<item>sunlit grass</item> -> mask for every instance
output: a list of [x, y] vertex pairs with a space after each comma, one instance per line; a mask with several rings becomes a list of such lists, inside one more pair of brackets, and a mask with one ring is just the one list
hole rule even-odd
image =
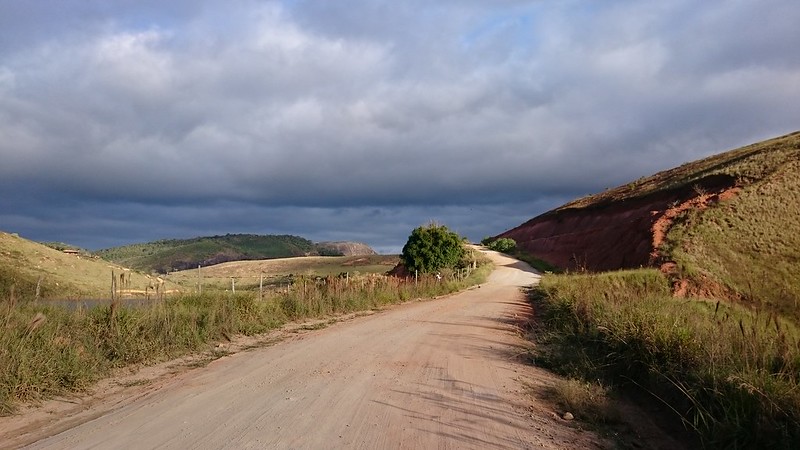
[[687, 427], [696, 431], [709, 446], [739, 448], [796, 448], [800, 443], [800, 333], [794, 323], [766, 310], [753, 311], [731, 304], [698, 300], [677, 299], [671, 296], [667, 280], [655, 269], [593, 275], [547, 275], [534, 292], [534, 299], [540, 307], [542, 322], [549, 331], [538, 338], [548, 350], [537, 356], [540, 362], [564, 374], [591, 380], [602, 378], [615, 385], [637, 386], [663, 403], [681, 418]]
[[765, 179], [741, 191], [736, 198], [719, 204], [700, 213], [695, 212], [681, 219], [669, 233], [667, 245], [663, 250], [681, 267], [681, 275], [693, 281], [695, 285], [718, 283], [721, 293], [749, 306], [779, 313], [800, 322], [800, 309], [797, 302], [800, 297], [800, 178], [800, 160], [787, 161]]

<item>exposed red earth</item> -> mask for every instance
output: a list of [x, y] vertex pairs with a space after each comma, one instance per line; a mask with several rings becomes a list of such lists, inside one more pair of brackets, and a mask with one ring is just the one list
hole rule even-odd
[[663, 191], [637, 198], [614, 202], [603, 202], [580, 208], [561, 208], [541, 215], [498, 236], [514, 239], [519, 247], [529, 254], [561, 268], [575, 270], [603, 271], [651, 266], [670, 270], [670, 262], [663, 260], [658, 250], [676, 217], [690, 208], [702, 209], [713, 203], [729, 199], [736, 195], [740, 189], [733, 178], [725, 176], [713, 176], [700, 180], [689, 187]]

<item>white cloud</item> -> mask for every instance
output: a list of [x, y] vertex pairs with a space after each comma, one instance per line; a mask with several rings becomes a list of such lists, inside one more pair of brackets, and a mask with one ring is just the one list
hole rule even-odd
[[166, 36], [162, 33], [152, 30], [138, 33], [123, 32], [102, 37], [92, 45], [84, 74], [93, 81], [92, 88], [109, 88], [111, 94], [136, 98], [144, 97], [153, 100], [168, 93], [173, 87], [173, 78], [177, 69], [174, 65], [171, 55], [161, 47]]

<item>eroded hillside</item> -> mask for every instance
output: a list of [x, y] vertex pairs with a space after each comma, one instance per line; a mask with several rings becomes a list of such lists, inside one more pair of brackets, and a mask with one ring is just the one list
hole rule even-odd
[[[523, 251], [562, 268], [599, 271], [646, 266], [660, 267], [674, 276], [677, 291], [724, 293], [744, 298], [758, 286], [772, 286], [758, 291], [759, 298], [781, 292], [783, 296], [792, 295], [795, 283], [781, 283], [780, 279], [795, 279], [800, 263], [795, 253], [800, 246], [800, 183], [800, 131], [791, 134], [720, 154], [653, 175], [602, 193], [580, 199], [541, 215], [499, 236], [513, 238]], [[742, 272], [753, 267], [759, 270], [758, 276], [743, 281]]]

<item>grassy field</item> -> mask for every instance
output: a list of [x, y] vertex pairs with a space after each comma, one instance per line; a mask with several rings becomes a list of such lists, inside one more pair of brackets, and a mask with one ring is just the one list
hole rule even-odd
[[[19, 298], [35, 299], [38, 284], [40, 298], [110, 298], [112, 271], [117, 278], [123, 272], [129, 282], [126, 286], [129, 290], [143, 294], [151, 286], [158, 285], [158, 280], [154, 277], [138, 272], [126, 269], [116, 264], [94, 258], [89, 255], [71, 255], [9, 233], [0, 232], [0, 298], [9, 298], [13, 285], [14, 295]], [[161, 288], [175, 292], [180, 289], [177, 285], [167, 282]]]
[[255, 291], [259, 289], [262, 273], [264, 286], [273, 289], [287, 286], [293, 277], [299, 276], [314, 277], [326, 277], [347, 274], [354, 277], [363, 274], [384, 274], [393, 268], [399, 261], [398, 255], [368, 255], [366, 256], [318, 256], [249, 261], [238, 261], [219, 264], [203, 268], [170, 273], [166, 278], [187, 288], [196, 288], [199, 280], [203, 289], [218, 290], [227, 290], [231, 288], [231, 278], [235, 278], [236, 289]]
[[[405, 280], [366, 272], [368, 268], [382, 269], [388, 265], [386, 257], [368, 257], [364, 260], [341, 258], [335, 264], [327, 259], [304, 259], [300, 261], [277, 261], [284, 266], [273, 271], [305, 271], [286, 289], [266, 293], [263, 298], [256, 292], [239, 290], [235, 293], [205, 290], [203, 294], [185, 294], [150, 303], [147, 307], [126, 308], [114, 303], [89, 309], [68, 309], [49, 306], [44, 302], [23, 301], [13, 295], [0, 297], [0, 359], [0, 414], [11, 414], [19, 404], [39, 401], [54, 396], [83, 390], [115, 368], [157, 362], [193, 352], [213, 349], [215, 343], [237, 334], [251, 335], [268, 331], [288, 322], [380, 308], [386, 305], [447, 294], [484, 281], [491, 271], [491, 265], [486, 261], [464, 278], [463, 273], [444, 271], [441, 282], [432, 276], [422, 276], [417, 280]], [[313, 273], [335, 273], [343, 268], [359, 268], [363, 272], [344, 278], [318, 279]], [[251, 266], [244, 263], [216, 269], [221, 275], [231, 268]]]

